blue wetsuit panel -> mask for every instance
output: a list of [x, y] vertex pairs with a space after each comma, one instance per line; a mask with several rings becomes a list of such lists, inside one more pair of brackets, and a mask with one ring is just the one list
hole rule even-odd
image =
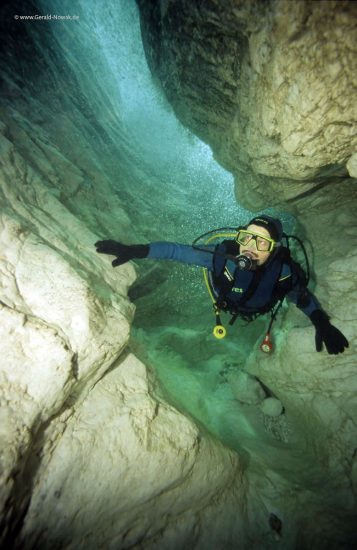
[[[150, 244], [150, 249], [147, 258], [150, 259], [163, 259], [177, 261], [182, 263], [204, 267], [208, 269], [212, 269], [213, 253], [201, 251], [195, 249], [189, 245], [184, 245], [171, 242], [155, 242]], [[209, 249], [214, 250], [214, 246], [206, 248]]]
[[284, 280], [288, 280], [291, 276], [293, 278], [292, 281], [293, 287], [286, 295], [287, 299], [296, 305], [305, 315], [310, 316], [312, 312], [318, 309], [322, 309], [321, 305], [313, 294], [309, 291], [307, 291], [307, 296], [306, 305], [302, 306], [298, 305], [299, 297], [300, 293], [299, 292], [297, 276], [294, 277], [294, 275], [291, 271], [291, 267], [284, 263], [279, 281], [282, 283]]

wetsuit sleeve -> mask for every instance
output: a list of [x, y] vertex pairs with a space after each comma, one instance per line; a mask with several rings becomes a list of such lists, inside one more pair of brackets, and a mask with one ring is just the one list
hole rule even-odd
[[291, 290], [287, 295], [288, 299], [294, 303], [304, 314], [310, 317], [312, 313], [316, 310], [322, 310], [322, 307], [315, 296], [306, 288], [303, 292], [302, 296], [300, 291], [295, 289]]
[[[171, 260], [186, 264], [204, 267], [211, 270], [212, 269], [213, 253], [202, 251], [194, 249], [192, 246], [169, 242], [154, 242], [149, 244], [149, 253], [147, 257], [149, 259]], [[213, 246], [211, 250], [215, 250]], [[209, 250], [211, 247], [207, 247]]]
[[286, 294], [287, 298], [292, 302], [306, 315], [310, 317], [313, 311], [323, 309], [317, 299], [302, 282], [299, 274], [289, 267], [284, 265], [283, 276], [285, 280], [281, 279], [283, 283], [290, 286], [290, 290]]

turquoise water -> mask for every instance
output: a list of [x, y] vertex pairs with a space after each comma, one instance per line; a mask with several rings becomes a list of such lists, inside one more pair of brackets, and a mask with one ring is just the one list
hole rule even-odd
[[[210, 148], [179, 123], [161, 91], [154, 82], [146, 63], [141, 41], [139, 19], [135, 2], [128, 0], [101, 3], [93, 1], [43, 1], [44, 6], [60, 13], [80, 14], [80, 23], [75, 32], [67, 26], [58, 24], [54, 30], [62, 46], [80, 61], [80, 56], [88, 57], [95, 70], [113, 120], [112, 129], [118, 151], [113, 150], [113, 161], [117, 179], [115, 191], [125, 204], [132, 224], [132, 232], [114, 237], [127, 243], [166, 240], [189, 243], [200, 234], [216, 227], [233, 226], [248, 222], [253, 214], [235, 202], [233, 176], [215, 162]], [[264, 446], [267, 440], [277, 442], [264, 425], [264, 420], [257, 407], [239, 404], [228, 380], [227, 373], [243, 370], [248, 356], [261, 342], [269, 318], [264, 318], [247, 327], [240, 321], [228, 329], [228, 337], [220, 342], [213, 337], [214, 316], [210, 299], [204, 286], [201, 269], [167, 262], [142, 261], [135, 264], [140, 277], [129, 293], [136, 306], [131, 345], [136, 354], [157, 373], [161, 383], [158, 392], [172, 403], [230, 446], [242, 450], [247, 443], [251, 450], [253, 440]], [[291, 231], [294, 220], [283, 214], [287, 232]], [[125, 166], [118, 161], [119, 151], [125, 158]], [[280, 444], [284, 444], [285, 431], [281, 430]], [[229, 318], [223, 317], [226, 327]]]

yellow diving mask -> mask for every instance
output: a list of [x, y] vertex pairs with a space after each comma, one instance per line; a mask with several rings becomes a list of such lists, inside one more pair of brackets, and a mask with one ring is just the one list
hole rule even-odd
[[249, 230], [240, 229], [237, 234], [236, 239], [237, 243], [241, 245], [246, 246], [252, 239], [255, 240], [255, 244], [258, 251], [266, 252], [270, 252], [273, 250], [277, 243], [272, 239], [254, 232], [248, 231]]

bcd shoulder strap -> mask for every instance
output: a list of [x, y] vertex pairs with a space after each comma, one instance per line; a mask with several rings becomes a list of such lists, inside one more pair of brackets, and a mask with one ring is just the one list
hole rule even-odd
[[[216, 247], [217, 254], [214, 255], [213, 264], [213, 281], [220, 289], [219, 295], [220, 301], [224, 300], [226, 295], [231, 291], [234, 281], [229, 279], [224, 276], [224, 271], [226, 267], [227, 259], [224, 254], [235, 256], [239, 255], [239, 246], [235, 241], [229, 240], [225, 240]], [[255, 271], [251, 282], [244, 296], [239, 303], [240, 306], [246, 303], [254, 294], [259, 284], [263, 274], [264, 273], [260, 270]]]
[[230, 290], [232, 286], [232, 281], [228, 281], [223, 275], [226, 267], [227, 261], [227, 255], [234, 256], [239, 255], [239, 248], [236, 242], [231, 240], [225, 240], [218, 244], [215, 249], [215, 253], [213, 259], [213, 280], [215, 284], [224, 286], [226, 291]]

